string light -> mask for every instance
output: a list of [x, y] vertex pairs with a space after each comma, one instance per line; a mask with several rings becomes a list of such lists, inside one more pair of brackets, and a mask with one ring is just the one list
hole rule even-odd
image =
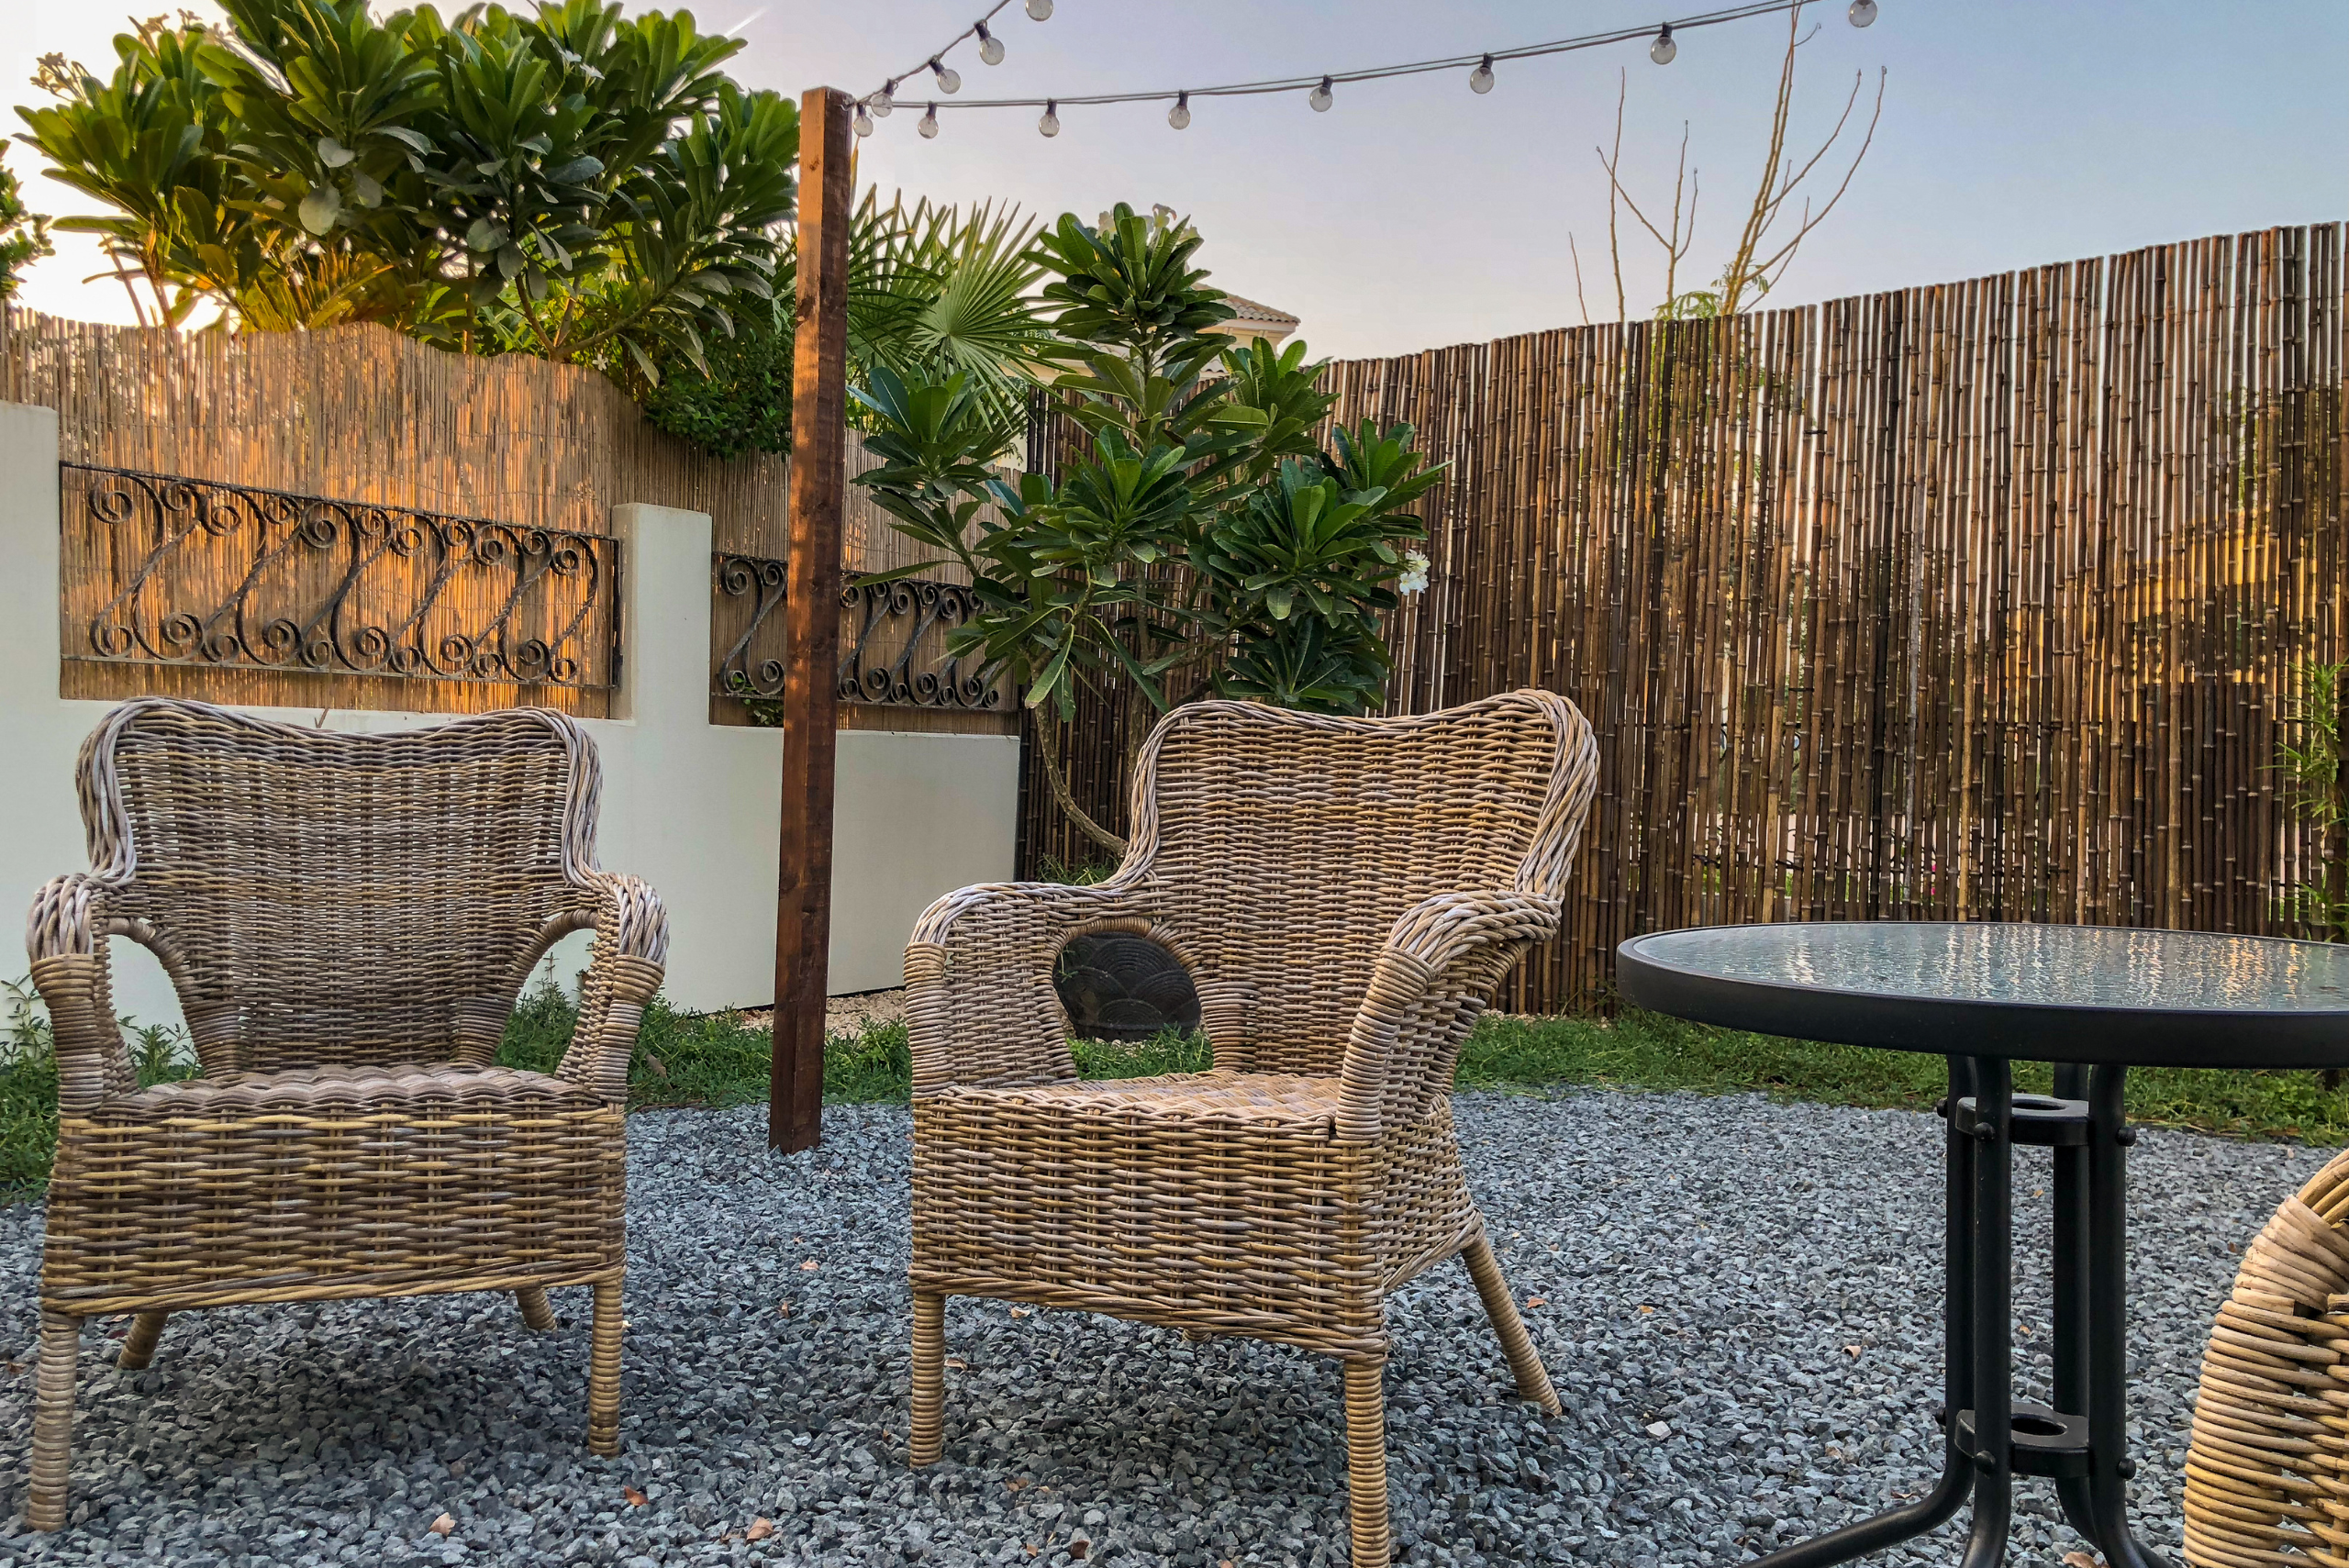
[[[963, 82], [958, 72], [944, 63], [944, 57], [967, 39], [978, 39], [981, 61], [991, 66], [1002, 62], [1006, 48], [986, 25], [1013, 0], [997, 0], [980, 17], [914, 68], [889, 79], [880, 89], [859, 102], [860, 113], [869, 112], [874, 117], [886, 117], [891, 109], [894, 95], [905, 78], [925, 69], [933, 74], [939, 91], [947, 94], [958, 93]], [[1047, 19], [1052, 13], [1052, 0], [1027, 0], [1026, 13], [1038, 22]]]
[[852, 130], [857, 137], [868, 137], [874, 133], [874, 120], [865, 104], [860, 103], [857, 106], [856, 113], [852, 121]]
[[937, 137], [940, 128], [936, 112], [936, 106], [933, 102], [928, 107], [928, 111], [918, 124], [918, 132], [923, 139], [933, 139]]
[[[1189, 126], [1192, 97], [1233, 97], [1304, 92], [1317, 113], [1331, 107], [1337, 83], [1379, 81], [1441, 71], [1468, 70], [1472, 91], [1489, 93], [1497, 61], [1525, 60], [1645, 40], [1656, 63], [1669, 63], [1676, 54], [1679, 32], [1795, 11], [1817, 0], [1737, 0], [1720, 8], [1678, 17], [1657, 26], [1640, 25], [1506, 49], [1343, 72], [1230, 83], [1213, 86], [1091, 94], [1067, 96], [979, 99], [930, 106], [960, 109], [1042, 108], [1038, 129], [1046, 136], [1058, 134], [1060, 103], [1088, 106], [1144, 102], [1165, 102], [1169, 126], [1179, 130]], [[962, 38], [985, 37], [984, 24], [1013, 1], [997, 0], [993, 9], [918, 69], [933, 69]], [[1847, 15], [1854, 26], [1868, 26], [1879, 12], [1879, 0], [1849, 0]], [[1053, 0], [1027, 0], [1027, 13], [1041, 20], [1051, 14]], [[880, 114], [878, 92], [866, 101]], [[899, 83], [894, 78], [883, 91], [892, 91]]]

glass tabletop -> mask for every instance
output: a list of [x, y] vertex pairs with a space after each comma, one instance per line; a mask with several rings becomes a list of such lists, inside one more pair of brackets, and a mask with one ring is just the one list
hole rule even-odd
[[1653, 961], [1735, 979], [1919, 997], [2111, 1008], [2349, 1009], [2349, 946], [2203, 933], [2034, 924], [1879, 922], [1798, 924], [1696, 929], [1635, 940], [1641, 954]]
[[1631, 939], [1620, 948], [1619, 979], [1635, 1005], [1731, 1027], [1915, 1050], [1961, 1050], [2040, 1059], [2221, 1066], [2349, 1065], [2349, 946], [2223, 934], [2018, 923], [1885, 922], [1781, 923], [1697, 929]]

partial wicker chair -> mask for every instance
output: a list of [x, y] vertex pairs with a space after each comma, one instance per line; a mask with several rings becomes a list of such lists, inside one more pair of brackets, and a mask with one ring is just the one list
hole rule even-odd
[[2195, 1568], [2349, 1568], [2349, 1151], [2333, 1159], [2280, 1207], [2246, 1251], [2229, 1298], [2218, 1314], [2203, 1362], [2185, 1481], [2185, 1555]]
[[[941, 1456], [944, 1299], [959, 1294], [1080, 1308], [1197, 1331], [1240, 1333], [1328, 1353], [1343, 1362], [1355, 1568], [1390, 1561], [1383, 1427], [1384, 1298], [1426, 1268], [1463, 1253], [1523, 1399], [1559, 1408], [1464, 1183], [1447, 1095], [1461, 1040], [1526, 946], [1557, 931], [1566, 875], [1595, 784], [1596, 751], [1586, 722], [1564, 697], [1526, 690], [1425, 717], [1381, 720], [1324, 717], [1238, 703], [1203, 702], [1174, 710], [1148, 740], [1138, 766], [1130, 853], [1114, 878], [1097, 885], [992, 884], [965, 888], [933, 904], [918, 923], [906, 959], [914, 1075], [912, 1462]], [[1075, 935], [1108, 930], [1144, 933], [1168, 945], [1196, 976], [1214, 1071], [1119, 1082], [1078, 1082], [1052, 981], [1057, 952]]]
[[[468, 1291], [513, 1292], [530, 1328], [552, 1329], [548, 1286], [594, 1288], [587, 1444], [597, 1454], [617, 1452], [628, 1067], [641, 1013], [663, 975], [665, 918], [651, 888], [595, 868], [597, 758], [580, 725], [552, 711], [514, 710], [392, 735], [350, 736], [272, 724], [204, 704], [141, 698], [117, 707], [83, 746], [78, 775], [93, 869], [42, 888], [28, 922], [32, 973], [55, 1029], [61, 1111], [41, 1282], [41, 1337], [27, 1522], [38, 1530], [65, 1524], [78, 1327], [88, 1316], [136, 1314], [117, 1364], [145, 1366], [169, 1314], [206, 1307]], [[115, 1018], [106, 939], [119, 935], [153, 950], [176, 987], [203, 1069], [196, 1079], [139, 1090]], [[517, 995], [551, 943], [588, 927], [596, 932], [575, 1035], [554, 1076], [491, 1066]]]

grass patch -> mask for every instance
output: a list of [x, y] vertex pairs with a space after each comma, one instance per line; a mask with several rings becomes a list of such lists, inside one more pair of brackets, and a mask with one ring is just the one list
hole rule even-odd
[[[1455, 1081], [1462, 1089], [1567, 1085], [1767, 1095], [1779, 1100], [1929, 1110], [1945, 1091], [1945, 1067], [1939, 1057], [1743, 1034], [1635, 1012], [1613, 1019], [1486, 1017], [1464, 1047]], [[2349, 1091], [2326, 1091], [2313, 1073], [2139, 1069], [2131, 1073], [2127, 1105], [2132, 1120], [2241, 1137], [2293, 1139], [2321, 1146], [2349, 1143]], [[770, 1080], [769, 1034], [733, 1013], [683, 1015], [657, 998], [647, 1010], [629, 1074], [630, 1108], [720, 1107], [764, 1102]], [[57, 1075], [49, 1025], [28, 984], [0, 983], [0, 1197], [32, 1195], [46, 1179], [55, 1147]], [[874, 1023], [855, 1037], [835, 1036], [827, 1045], [825, 1100], [836, 1104], [907, 1101], [912, 1063], [905, 1025]], [[1071, 1050], [1081, 1076], [1102, 1080], [1205, 1070], [1211, 1062], [1204, 1037], [1170, 1032], [1133, 1045], [1076, 1040]], [[576, 1012], [559, 988], [543, 984], [524, 995], [509, 1023], [497, 1060], [511, 1067], [553, 1071], [571, 1037]], [[194, 1055], [182, 1033], [124, 1021], [141, 1086], [195, 1075]], [[2017, 1063], [2017, 1089], [2046, 1093], [2053, 1076], [2044, 1064]]]
[[[1507, 1087], [1563, 1084], [1719, 1093], [1759, 1092], [1782, 1100], [1928, 1110], [1946, 1093], [1946, 1064], [1933, 1055], [1768, 1037], [1696, 1025], [1656, 1015], [1632, 1012], [1613, 1019], [1486, 1018], [1464, 1047], [1456, 1079], [1460, 1087]], [[2349, 1091], [2326, 1091], [2315, 1072], [2136, 1068], [2130, 1072], [2125, 1105], [2132, 1121], [2244, 1137], [2294, 1139], [2322, 1146], [2349, 1143]], [[2020, 1092], [2050, 1093], [2054, 1074], [2046, 1063], [2016, 1062], [2015, 1084]]]

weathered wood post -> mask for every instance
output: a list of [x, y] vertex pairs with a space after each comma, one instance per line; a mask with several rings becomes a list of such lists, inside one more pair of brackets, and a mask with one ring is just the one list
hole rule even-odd
[[769, 1143], [785, 1153], [811, 1148], [820, 1140], [831, 881], [845, 401], [845, 311], [852, 199], [851, 97], [838, 89], [814, 88], [804, 94], [801, 108], [798, 254], [785, 616], [789, 651], [784, 695], [783, 770]]

